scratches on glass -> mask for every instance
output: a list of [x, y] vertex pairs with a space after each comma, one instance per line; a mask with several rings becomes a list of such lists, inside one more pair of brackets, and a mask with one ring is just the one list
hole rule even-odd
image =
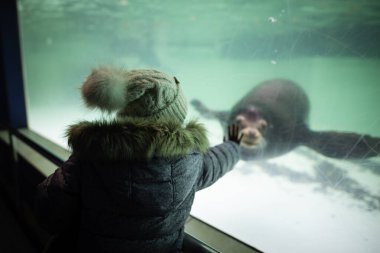
[[301, 171], [284, 164], [274, 162], [270, 160], [257, 162], [252, 162], [246, 163], [243, 167], [239, 169], [240, 173], [248, 175], [256, 172], [252, 168], [253, 165], [257, 165], [267, 175], [274, 178], [280, 178], [287, 182], [302, 185], [312, 185], [316, 194], [320, 194], [328, 196], [343, 194], [347, 196], [351, 201], [350, 203], [365, 211], [373, 211], [380, 212], [380, 193], [369, 189], [368, 185], [355, 179], [355, 175], [349, 172], [355, 167], [360, 171], [366, 171], [379, 180], [380, 180], [380, 161], [370, 159], [346, 161], [336, 161], [332, 159], [326, 159], [304, 148], [293, 151], [296, 153], [312, 161], [311, 167], [304, 167]]

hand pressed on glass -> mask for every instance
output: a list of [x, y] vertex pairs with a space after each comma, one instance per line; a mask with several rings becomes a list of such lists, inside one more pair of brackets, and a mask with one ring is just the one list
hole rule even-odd
[[240, 133], [240, 128], [238, 124], [232, 123], [234, 124], [229, 125], [228, 128], [227, 136], [224, 136], [224, 142], [229, 140], [234, 142], [240, 145], [240, 143], [244, 134]]

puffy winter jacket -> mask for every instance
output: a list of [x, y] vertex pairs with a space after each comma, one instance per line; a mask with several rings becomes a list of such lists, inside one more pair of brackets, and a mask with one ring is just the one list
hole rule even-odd
[[82, 122], [70, 127], [68, 132], [69, 144], [73, 150], [73, 155], [57, 170], [38, 186], [38, 193], [36, 199], [36, 214], [50, 233], [59, 233], [71, 227], [78, 227], [78, 238], [76, 248], [78, 252], [131, 252], [135, 253], [142, 252], [181, 252], [184, 233], [184, 224], [190, 212], [195, 192], [211, 185], [232, 168], [239, 158], [239, 149], [236, 143], [229, 141], [209, 149], [204, 127], [193, 121], [183, 127], [173, 122], [149, 122], [138, 120], [125, 120], [127, 121], [101, 122]]

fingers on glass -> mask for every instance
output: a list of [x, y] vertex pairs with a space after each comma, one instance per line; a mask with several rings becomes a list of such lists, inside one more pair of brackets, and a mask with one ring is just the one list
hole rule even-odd
[[245, 134], [241, 133], [240, 134], [238, 138], [238, 142], [240, 143], [244, 135]]
[[228, 130], [227, 136], [224, 136], [223, 141], [231, 140], [240, 144], [241, 141], [243, 137], [243, 135], [244, 134], [240, 133], [240, 126], [238, 124], [232, 123], [234, 124], [229, 125], [227, 130]]

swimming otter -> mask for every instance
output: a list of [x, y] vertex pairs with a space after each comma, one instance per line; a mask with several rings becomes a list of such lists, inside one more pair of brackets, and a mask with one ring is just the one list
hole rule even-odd
[[326, 156], [334, 158], [344, 158], [351, 159], [378, 156], [380, 152], [380, 138], [354, 133], [330, 131], [313, 131], [308, 128], [307, 121], [309, 110], [309, 101], [307, 96], [303, 90], [295, 83], [289, 80], [281, 79], [273, 79], [261, 83], [254, 88], [235, 105], [230, 112], [209, 110], [198, 100], [193, 100], [191, 103], [202, 115], [208, 118], [215, 118], [219, 119], [225, 129], [230, 124], [235, 122], [240, 126], [240, 130], [244, 135], [241, 144], [241, 151], [243, 160], [272, 158], [286, 153], [300, 145], [304, 145]]

